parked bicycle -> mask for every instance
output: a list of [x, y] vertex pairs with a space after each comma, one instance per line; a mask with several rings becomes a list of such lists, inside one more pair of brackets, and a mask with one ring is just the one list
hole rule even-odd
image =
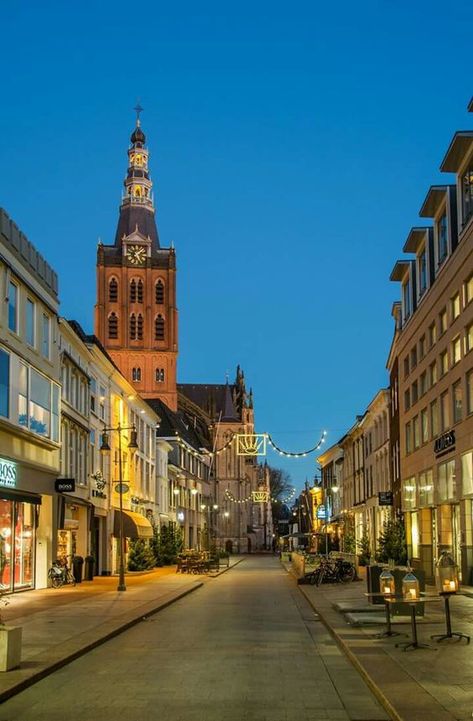
[[336, 582], [347, 583], [353, 581], [356, 576], [356, 570], [353, 564], [341, 558], [322, 558], [319, 565], [310, 575], [309, 581], [313, 585], [319, 586], [323, 583], [338, 583]]
[[59, 588], [66, 584], [70, 583], [75, 586], [76, 582], [73, 574], [67, 563], [67, 558], [63, 559], [57, 559], [52, 565], [48, 572], [48, 577], [50, 580], [53, 588]]

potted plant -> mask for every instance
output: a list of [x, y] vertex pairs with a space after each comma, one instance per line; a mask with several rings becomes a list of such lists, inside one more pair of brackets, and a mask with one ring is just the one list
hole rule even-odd
[[[21, 660], [22, 626], [6, 626], [0, 610], [0, 672], [8, 671], [19, 667]], [[0, 608], [7, 606], [9, 602], [3, 594], [0, 598]]]

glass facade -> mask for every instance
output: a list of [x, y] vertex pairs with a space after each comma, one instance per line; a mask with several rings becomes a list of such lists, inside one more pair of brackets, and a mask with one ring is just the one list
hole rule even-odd
[[35, 536], [35, 514], [34, 505], [25, 502], [0, 499], [0, 589], [4, 592], [8, 592], [24, 590], [34, 587], [34, 558]]

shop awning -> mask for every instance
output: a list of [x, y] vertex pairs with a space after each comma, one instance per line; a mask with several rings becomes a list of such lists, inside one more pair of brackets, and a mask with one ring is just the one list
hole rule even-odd
[[[123, 531], [124, 537], [135, 539], [140, 538], [153, 538], [153, 528], [149, 520], [144, 516], [138, 513], [127, 510], [122, 510], [123, 522]], [[120, 537], [120, 510], [114, 510], [114, 537]]]
[[40, 495], [24, 491], [20, 491], [12, 490], [1, 487], [0, 490], [0, 498], [2, 499], [29, 503], [37, 505], [41, 505], [42, 501]]

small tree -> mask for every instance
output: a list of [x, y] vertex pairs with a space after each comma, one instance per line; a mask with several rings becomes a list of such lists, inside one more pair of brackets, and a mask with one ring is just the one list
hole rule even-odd
[[359, 564], [363, 566], [369, 565], [371, 557], [371, 553], [370, 540], [368, 534], [365, 529], [359, 543], [359, 549], [358, 553], [359, 557]]
[[136, 540], [131, 540], [129, 544], [128, 566], [128, 570], [133, 571], [139, 571], [148, 570], [154, 567], [155, 563], [155, 557], [149, 545], [142, 539], [138, 539]]
[[155, 537], [153, 540], [153, 549], [157, 566], [168, 565], [176, 563], [178, 554], [181, 552], [183, 545], [183, 537], [181, 529], [176, 527], [163, 525], [160, 529], [155, 531]]
[[377, 555], [377, 560], [386, 563], [392, 560], [398, 565], [405, 565], [407, 562], [407, 550], [405, 528], [402, 519], [388, 519], [384, 524], [384, 528], [378, 540], [379, 547]]
[[341, 542], [342, 552], [354, 554], [356, 551], [356, 542], [354, 534], [350, 530], [342, 536]]

